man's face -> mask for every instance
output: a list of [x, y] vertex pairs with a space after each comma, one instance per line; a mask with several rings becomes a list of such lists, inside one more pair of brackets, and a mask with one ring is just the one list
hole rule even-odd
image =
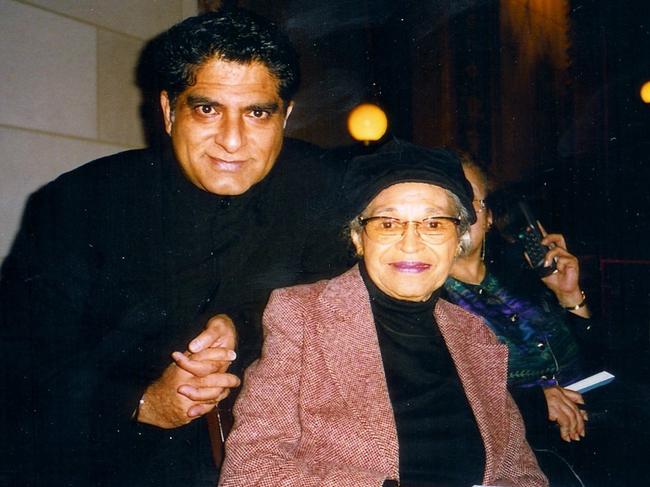
[[262, 63], [243, 64], [215, 59], [206, 62], [196, 72], [196, 83], [180, 93], [173, 108], [165, 91], [161, 95], [161, 105], [163, 110], [166, 131], [171, 137], [175, 155], [187, 178], [200, 189], [219, 195], [240, 195], [264, 178], [272, 168], [281, 149], [285, 123], [291, 111], [292, 106], [285, 107], [278, 93], [278, 81]]

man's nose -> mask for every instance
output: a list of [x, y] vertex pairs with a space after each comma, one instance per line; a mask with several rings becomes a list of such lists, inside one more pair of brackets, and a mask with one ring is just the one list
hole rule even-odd
[[215, 141], [229, 153], [234, 153], [241, 148], [245, 141], [245, 131], [243, 121], [239, 116], [233, 115], [227, 115], [219, 127], [215, 136]]

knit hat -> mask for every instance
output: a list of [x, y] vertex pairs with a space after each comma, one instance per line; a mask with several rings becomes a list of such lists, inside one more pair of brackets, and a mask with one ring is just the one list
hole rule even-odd
[[350, 219], [361, 213], [374, 198], [383, 190], [398, 183], [411, 182], [427, 183], [447, 189], [456, 195], [469, 214], [469, 224], [476, 222], [476, 214], [472, 203], [473, 193], [470, 183], [466, 180], [459, 158], [452, 152], [442, 148], [430, 149], [397, 139], [393, 139], [381, 147], [374, 154], [355, 157], [350, 162], [344, 178], [343, 190]]

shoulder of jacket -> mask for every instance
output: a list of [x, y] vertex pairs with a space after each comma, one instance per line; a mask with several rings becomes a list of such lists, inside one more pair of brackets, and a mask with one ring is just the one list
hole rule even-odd
[[329, 282], [329, 280], [322, 280], [313, 283], [297, 285], [283, 288], [275, 289], [271, 294], [271, 300], [283, 300], [295, 302], [311, 302], [317, 299], [322, 293]]
[[90, 180], [99, 182], [110, 177], [136, 178], [142, 174], [146, 174], [149, 169], [160, 166], [160, 156], [150, 149], [137, 149], [117, 153], [102, 157], [83, 164], [76, 168], [62, 174], [41, 189], [50, 191], [67, 190], [72, 187], [87, 185]]

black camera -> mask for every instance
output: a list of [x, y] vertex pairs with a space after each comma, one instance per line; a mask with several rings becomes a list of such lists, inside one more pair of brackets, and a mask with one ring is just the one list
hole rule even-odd
[[556, 263], [553, 259], [548, 267], [544, 265], [545, 256], [549, 248], [541, 243], [543, 236], [538, 222], [534, 217], [530, 208], [525, 201], [520, 200], [517, 204], [523, 216], [525, 224], [517, 226], [514, 236], [523, 246], [524, 250], [528, 257], [531, 267], [537, 272], [540, 277], [545, 277], [553, 273], [556, 269]]
[[495, 224], [504, 238], [512, 243], [518, 244], [526, 255], [529, 264], [540, 277], [545, 277], [553, 273], [557, 268], [554, 259], [548, 267], [543, 264], [549, 248], [541, 243], [543, 235], [539, 224], [527, 202], [520, 197], [515, 199], [511, 196], [504, 199], [502, 194], [498, 202], [494, 201], [495, 210]]

